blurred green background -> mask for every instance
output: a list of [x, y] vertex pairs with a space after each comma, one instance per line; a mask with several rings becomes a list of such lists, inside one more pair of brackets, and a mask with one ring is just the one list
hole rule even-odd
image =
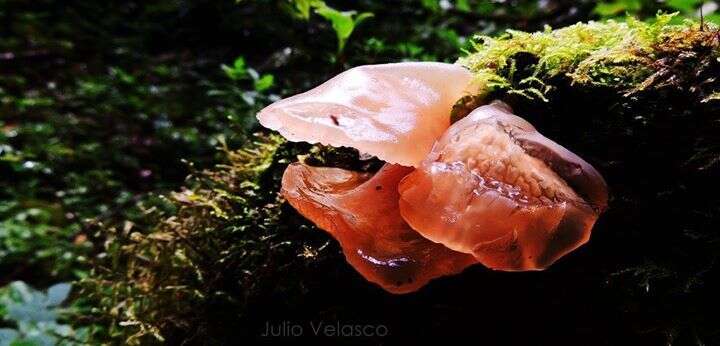
[[107, 256], [106, 248], [113, 238], [102, 230], [119, 229], [127, 233], [150, 228], [156, 221], [148, 210], [174, 208], [163, 195], [187, 185], [186, 176], [223, 162], [227, 148], [236, 149], [247, 143], [256, 127], [254, 113], [273, 100], [303, 91], [350, 67], [362, 64], [416, 60], [453, 62], [468, 48], [473, 34], [497, 34], [508, 28], [530, 31], [560, 27], [581, 21], [623, 18], [628, 15], [651, 20], [658, 11], [679, 12], [678, 21], [685, 17], [718, 22], [717, 2], [696, 0], [536, 1], [410, 0], [384, 1], [252, 0], [66, 1], [0, 0], [0, 288], [0, 345], [89, 344], [114, 340], [108, 320], [88, 318], [95, 306], [78, 294], [76, 282], [94, 276], [93, 265]]

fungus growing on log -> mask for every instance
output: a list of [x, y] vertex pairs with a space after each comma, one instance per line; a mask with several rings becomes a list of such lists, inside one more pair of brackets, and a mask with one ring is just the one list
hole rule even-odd
[[290, 141], [302, 141], [339, 147], [343, 146], [356, 148], [362, 153], [369, 153], [385, 161], [406, 166], [417, 166], [431, 149], [434, 142], [450, 124], [449, 112], [457, 100], [467, 93], [467, 89], [472, 77], [470, 71], [458, 65], [430, 62], [410, 62], [404, 63], [358, 66], [342, 73], [310, 91], [276, 102], [262, 110], [257, 117], [262, 125], [278, 132]]
[[406, 221], [425, 237], [457, 251], [472, 254], [484, 265], [493, 269], [513, 271], [545, 269], [559, 258], [588, 241], [591, 230], [599, 214], [607, 205], [607, 190], [604, 180], [593, 167], [576, 155], [540, 134], [531, 124], [512, 114], [510, 109], [503, 103], [496, 102], [477, 109], [448, 129], [419, 168], [405, 178], [400, 185], [400, 210]]
[[282, 193], [291, 205], [303, 215], [338, 240], [349, 263], [369, 281], [376, 283], [388, 291], [395, 293], [404, 293], [417, 290], [435, 277], [453, 274], [476, 262], [473, 256], [453, 251], [440, 244], [429, 241], [408, 226], [399, 213], [397, 183], [413, 169], [397, 165], [387, 164], [374, 175], [335, 168], [313, 167], [296, 162], [287, 168], [283, 176]]
[[457, 273], [469, 265], [479, 262], [492, 269], [513, 271], [542, 269], [587, 241], [594, 223], [607, 204], [606, 186], [601, 176], [581, 158], [541, 135], [526, 121], [512, 114], [508, 106], [499, 102], [480, 107], [450, 127], [451, 113], [454, 105], [470, 96], [471, 72], [459, 66], [439, 63], [402, 63], [356, 67], [309, 91], [272, 104], [257, 114], [261, 124], [279, 132], [287, 139], [360, 150], [359, 160], [374, 156], [387, 162], [376, 174], [333, 167], [313, 167], [305, 163], [292, 163], [283, 174], [282, 193], [290, 204], [304, 216], [338, 240], [349, 263], [367, 279], [394, 293], [414, 292], [433, 278]]

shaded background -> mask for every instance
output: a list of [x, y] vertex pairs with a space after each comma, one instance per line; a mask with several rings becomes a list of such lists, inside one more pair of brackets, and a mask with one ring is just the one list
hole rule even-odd
[[[253, 114], [272, 100], [308, 89], [347, 68], [362, 64], [416, 60], [453, 62], [468, 48], [473, 33], [497, 34], [508, 28], [531, 31], [594, 19], [621, 18], [628, 14], [651, 19], [658, 10], [679, 11], [683, 17], [697, 18], [702, 6], [707, 21], [716, 21], [716, 2], [623, 0], [613, 1], [326, 1], [328, 8], [350, 12], [317, 11], [321, 2], [303, 1], [81, 1], [0, 1], [0, 241], [1, 326], [28, 335], [39, 318], [58, 322], [31, 343], [62, 340], [67, 343], [119, 342], [144, 329], [136, 325], [120, 326], [125, 317], [112, 316], [108, 302], [82, 298], [77, 280], [110, 279], [101, 270], [116, 237], [149, 231], [158, 220], [148, 216], [148, 209], [171, 209], [164, 195], [188, 185], [187, 176], [225, 161], [228, 152], [217, 148], [237, 149], [252, 140], [250, 134], [258, 129]], [[266, 323], [301, 323], [308, 331], [310, 321], [387, 325], [390, 335], [382, 339], [344, 338], [323, 341], [359, 343], [418, 342], [436, 337], [461, 337], [478, 344], [673, 344], [711, 345], [720, 342], [716, 308], [717, 270], [714, 266], [718, 239], [694, 234], [690, 226], [665, 236], [663, 218], [651, 226], [619, 230], [603, 223], [632, 225], [634, 216], [643, 223], [652, 210], [642, 210], [636, 215], [610, 212], [599, 221], [593, 241], [546, 272], [510, 275], [473, 267], [457, 278], [439, 280], [416, 294], [393, 296], [365, 282], [343, 262], [336, 245], [330, 242], [326, 256], [307, 265], [303, 290], [292, 293], [269, 290], [232, 309], [210, 299], [192, 320], [157, 313], [170, 321], [162, 332], [149, 329], [133, 342], [156, 343], [160, 333], [167, 343], [213, 343], [237, 338], [251, 342], [278, 342], [260, 337]], [[35, 292], [17, 282], [41, 289], [67, 282], [76, 286], [60, 306], [27, 303]], [[631, 175], [639, 182], [650, 174], [640, 164], [618, 168], [606, 167], [609, 177]], [[545, 122], [548, 136], [570, 143], [578, 140], [569, 135]], [[315, 230], [302, 234], [317, 244], [324, 244], [328, 237]], [[24, 302], [29, 312], [20, 316], [7, 308]], [[300, 219], [288, 229], [308, 228]], [[591, 122], [577, 122], [573, 126], [598, 126]], [[710, 216], [704, 226], [718, 226]], [[365, 12], [373, 15], [354, 24]], [[569, 113], [554, 106], [557, 114]], [[628, 231], [629, 238], [615, 236]]]

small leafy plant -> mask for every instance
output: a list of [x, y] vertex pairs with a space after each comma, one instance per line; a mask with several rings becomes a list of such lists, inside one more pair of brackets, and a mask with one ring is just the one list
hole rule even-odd
[[87, 336], [84, 329], [75, 330], [69, 325], [58, 322], [68, 309], [61, 307], [68, 297], [72, 287], [70, 283], [61, 283], [53, 285], [44, 292], [33, 289], [21, 281], [17, 281], [0, 290], [0, 315], [12, 328], [0, 328], [0, 346], [63, 345], [79, 345]]
[[348, 39], [356, 27], [363, 21], [373, 16], [373, 14], [366, 12], [358, 14], [356, 11], [339, 11], [328, 6], [324, 5], [319, 7], [314, 11], [327, 20], [331, 22], [333, 28], [336, 34], [338, 42], [338, 52], [342, 52]]
[[363, 21], [374, 16], [373, 13], [367, 12], [359, 13], [356, 11], [340, 11], [329, 6], [324, 1], [318, 0], [295, 0], [294, 3], [297, 17], [306, 20], [310, 18], [311, 8], [316, 13], [325, 19], [330, 22], [336, 34], [338, 45], [338, 53], [342, 52], [349, 38], [356, 27]]

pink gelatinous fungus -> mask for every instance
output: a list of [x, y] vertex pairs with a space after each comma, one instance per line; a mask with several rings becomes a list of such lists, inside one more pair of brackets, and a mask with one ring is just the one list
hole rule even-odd
[[276, 102], [262, 110], [257, 117], [263, 126], [277, 131], [289, 140], [323, 144], [338, 147], [343, 146], [352, 147], [388, 162], [409, 166], [417, 166], [431, 149], [434, 142], [449, 126], [449, 113], [454, 103], [464, 95], [472, 77], [468, 70], [457, 65], [431, 62], [409, 62], [403, 63], [359, 66], [342, 73], [310, 91]]
[[472, 254], [483, 264], [492, 269], [514, 271], [543, 269], [588, 240], [595, 221], [607, 204], [607, 190], [605, 182], [595, 169], [576, 155], [538, 133], [534, 127], [524, 120], [512, 114], [506, 105], [497, 102], [479, 108], [450, 127], [418, 169], [406, 177], [400, 184], [400, 212], [411, 227], [427, 238], [457, 251]]
[[374, 175], [335, 168], [310, 167], [300, 163], [293, 163], [286, 169], [282, 182], [282, 193], [291, 205], [303, 215], [338, 240], [349, 263], [368, 280], [378, 284], [386, 290], [395, 293], [404, 293], [417, 290], [433, 278], [460, 272], [466, 267], [477, 262], [473, 256], [453, 251], [440, 244], [429, 241], [410, 228], [400, 215], [398, 204], [399, 197], [397, 188], [398, 182], [413, 169], [388, 163]]
[[400, 63], [355, 67], [309, 91], [274, 103], [257, 114], [262, 126], [279, 131], [287, 140], [351, 147], [387, 162], [375, 175], [328, 167], [312, 167], [298, 162], [288, 166], [283, 176], [282, 192], [290, 204], [304, 216], [338, 240], [349, 263], [368, 280], [395, 294], [415, 291], [434, 278], [459, 272], [478, 261], [491, 269], [512, 271], [544, 269], [564, 255], [588, 241], [593, 224], [607, 205], [607, 187], [599, 173], [581, 158], [540, 134], [531, 124], [513, 114], [508, 106], [499, 102], [480, 107], [450, 127], [450, 110], [471, 88], [472, 73], [459, 66], [440, 63]]

